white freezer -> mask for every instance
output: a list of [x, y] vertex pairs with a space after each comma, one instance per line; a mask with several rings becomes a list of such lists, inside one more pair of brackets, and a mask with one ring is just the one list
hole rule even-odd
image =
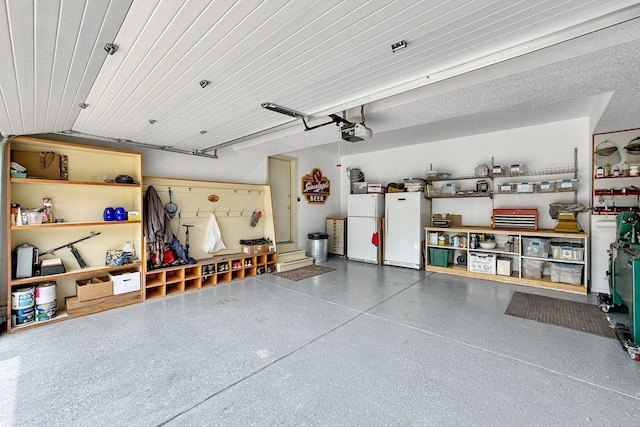
[[378, 264], [379, 260], [378, 255], [378, 247], [372, 243], [373, 235], [379, 233], [378, 227], [380, 219], [373, 217], [347, 217], [347, 255], [348, 259]]
[[384, 264], [418, 269], [422, 268], [422, 258], [423, 244], [425, 233], [424, 228], [429, 225], [430, 213], [429, 203], [422, 192], [404, 192], [386, 194], [385, 213]]
[[348, 196], [347, 217], [383, 217], [384, 215], [385, 194], [350, 194]]

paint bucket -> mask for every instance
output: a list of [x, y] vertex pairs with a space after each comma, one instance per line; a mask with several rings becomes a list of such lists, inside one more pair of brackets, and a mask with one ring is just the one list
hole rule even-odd
[[57, 300], [53, 300], [55, 301], [49, 303], [43, 304], [36, 304], [35, 309], [35, 318], [36, 322], [48, 320], [55, 318], [57, 314]]
[[40, 284], [35, 287], [35, 304], [38, 305], [48, 304], [54, 302], [56, 299], [56, 281]]
[[11, 306], [12, 310], [17, 310], [34, 306], [35, 302], [35, 288], [32, 286], [27, 286], [25, 287], [15, 288], [11, 293], [12, 301]]
[[35, 318], [35, 309], [32, 305], [31, 307], [19, 309], [12, 310], [11, 315], [12, 326], [19, 326], [28, 324], [34, 322]]

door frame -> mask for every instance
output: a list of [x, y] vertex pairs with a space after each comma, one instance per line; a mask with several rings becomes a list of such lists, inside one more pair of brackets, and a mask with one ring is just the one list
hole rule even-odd
[[[291, 195], [290, 198], [290, 207], [289, 211], [290, 221], [290, 241], [281, 243], [276, 242], [277, 248], [277, 252], [281, 253], [298, 250], [298, 231], [297, 204], [298, 200], [297, 189], [297, 158], [281, 155], [268, 156], [267, 163], [268, 175], [267, 177], [269, 185], [273, 188], [278, 183], [272, 183], [270, 179], [271, 174], [269, 158], [272, 158], [287, 162], [289, 163], [290, 179], [290, 186], [289, 191]], [[274, 215], [278, 214], [279, 210], [275, 205], [274, 208]]]

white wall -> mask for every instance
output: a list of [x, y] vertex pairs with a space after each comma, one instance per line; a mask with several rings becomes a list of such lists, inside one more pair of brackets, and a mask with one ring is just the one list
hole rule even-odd
[[[390, 182], [403, 182], [403, 178], [423, 178], [432, 164], [434, 170], [451, 173], [455, 175], [474, 174], [475, 167], [480, 164], [491, 165], [492, 156], [496, 165], [524, 164], [530, 169], [539, 169], [574, 165], [574, 147], [578, 148], [579, 187], [578, 202], [589, 206], [590, 196], [590, 167], [591, 143], [588, 118], [583, 118], [460, 138], [356, 155], [347, 155], [342, 158], [342, 168], [361, 167], [367, 182], [386, 184]], [[463, 225], [489, 225], [491, 216], [491, 198], [463, 198], [459, 199], [434, 199], [432, 213], [463, 214]], [[553, 193], [546, 195], [495, 195], [493, 207], [537, 207], [539, 216], [539, 228], [554, 228], [557, 222], [548, 215], [548, 203], [563, 202], [573, 202], [573, 193]], [[341, 213], [346, 214], [346, 197], [349, 185], [347, 174], [342, 175]], [[474, 189], [476, 179], [460, 181], [462, 189]], [[587, 214], [581, 214], [579, 219], [583, 228], [588, 229], [589, 223]], [[521, 180], [541, 181], [541, 177], [528, 177]], [[507, 180], [498, 178], [496, 184]], [[550, 179], [566, 178], [549, 176]]]
[[[298, 249], [306, 249], [307, 243], [307, 234], [316, 231], [326, 231], [326, 217], [340, 215], [340, 206], [342, 194], [340, 186], [341, 182], [341, 174], [344, 169], [336, 166], [339, 162], [337, 150], [335, 144], [329, 144], [286, 154], [297, 159], [297, 196], [299, 200], [297, 205], [298, 211]], [[330, 186], [331, 193], [327, 200], [324, 204], [308, 204], [302, 193], [301, 177], [310, 173], [313, 168], [320, 168], [322, 172], [330, 181]]]

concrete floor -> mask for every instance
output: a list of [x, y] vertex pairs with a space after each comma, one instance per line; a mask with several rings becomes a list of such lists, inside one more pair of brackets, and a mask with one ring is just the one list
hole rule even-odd
[[383, 267], [331, 258], [326, 265], [337, 270], [297, 282], [269, 274], [148, 302], [0, 337], [0, 425], [126, 426], [185, 425], [212, 426], [319, 426], [532, 425], [592, 426], [634, 425], [640, 421], [640, 363], [631, 360], [616, 340], [504, 315], [512, 294], [516, 290], [592, 302], [595, 298], [393, 267]]

